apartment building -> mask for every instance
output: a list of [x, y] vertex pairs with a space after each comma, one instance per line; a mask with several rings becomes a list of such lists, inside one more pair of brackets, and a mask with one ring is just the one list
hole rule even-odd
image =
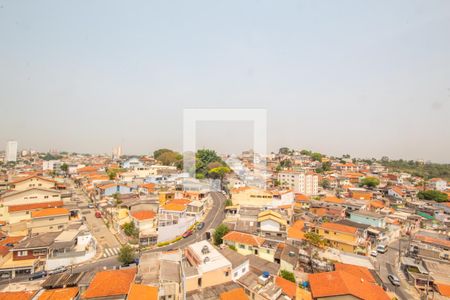
[[281, 186], [292, 189], [294, 193], [301, 193], [307, 195], [317, 195], [319, 186], [319, 179], [316, 173], [309, 172], [284, 171], [279, 173], [278, 174], [278, 181], [280, 182]]

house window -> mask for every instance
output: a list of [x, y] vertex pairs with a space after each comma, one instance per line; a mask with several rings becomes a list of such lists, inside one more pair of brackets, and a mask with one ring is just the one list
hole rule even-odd
[[245, 249], [245, 245], [239, 245], [239, 248], [244, 249]]
[[33, 251], [33, 255], [36, 256], [46, 255], [46, 251], [45, 249], [41, 249], [39, 250], [35, 250]]
[[49, 218], [49, 221], [53, 221], [55, 219], [53, 218]]
[[225, 277], [228, 277], [229, 276], [229, 272], [227, 270], [225, 273]]
[[26, 256], [28, 255], [28, 251], [24, 250], [25, 251], [19, 251], [17, 252], [17, 256], [21, 257]]
[[234, 275], [234, 277], [237, 277], [238, 276], [238, 272], [235, 272]]
[[325, 230], [324, 232], [325, 234], [329, 234], [329, 231]]
[[46, 199], [50, 196], [46, 195], [48, 196], [44, 196], [45, 200]]
[[201, 287], [202, 283], [202, 278], [198, 278], [198, 286]]

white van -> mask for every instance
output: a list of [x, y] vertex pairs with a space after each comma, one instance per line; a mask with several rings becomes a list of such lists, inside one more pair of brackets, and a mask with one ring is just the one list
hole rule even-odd
[[378, 245], [376, 249], [377, 252], [382, 253], [386, 253], [388, 249], [389, 248], [385, 245]]

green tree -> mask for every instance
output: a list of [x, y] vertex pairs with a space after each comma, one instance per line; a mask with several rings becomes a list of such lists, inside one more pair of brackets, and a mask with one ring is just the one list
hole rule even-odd
[[135, 251], [130, 245], [126, 244], [121, 247], [119, 252], [118, 259], [123, 265], [127, 265], [134, 262], [134, 260], [136, 257], [136, 253]]
[[288, 155], [290, 151], [288, 147], [283, 147], [279, 149], [279, 154], [286, 155]]
[[365, 186], [371, 188], [377, 187], [380, 183], [380, 180], [378, 178], [374, 177], [366, 177], [362, 179], [360, 183], [360, 186]]
[[305, 234], [305, 239], [312, 245], [317, 247], [321, 247], [324, 243], [324, 241], [323, 237], [316, 233], [312, 232], [308, 232], [306, 233]]
[[292, 166], [292, 161], [289, 159], [285, 159], [281, 161], [279, 165], [282, 168], [291, 168]]
[[139, 233], [138, 229], [135, 226], [134, 222], [130, 222], [123, 224], [123, 226], [122, 227], [125, 234], [130, 237], [138, 237]]
[[330, 182], [328, 179], [323, 179], [320, 184], [322, 187], [322, 188], [326, 189], [329, 189], [331, 187]]
[[109, 178], [109, 180], [113, 180], [116, 179], [118, 173], [118, 169], [114, 168], [109, 169], [107, 170], [107, 174]]
[[158, 160], [159, 156], [166, 152], [173, 152], [172, 150], [164, 148], [160, 149], [159, 149], [155, 151], [154, 151], [153, 155], [154, 159]]
[[161, 162], [163, 165], [170, 166], [176, 166], [178, 162], [182, 160], [182, 155], [176, 152], [168, 151], [165, 152], [158, 156], [157, 160]]
[[311, 156], [312, 152], [309, 150], [302, 150], [301, 149], [300, 154], [303, 155]]
[[233, 204], [231, 199], [227, 199], [225, 202], [225, 207], [230, 206], [234, 205]]
[[63, 163], [60, 167], [61, 170], [65, 173], [69, 172], [68, 171], [69, 166], [65, 163]]
[[218, 246], [218, 245], [222, 244], [223, 240], [223, 237], [229, 232], [229, 228], [224, 224], [220, 224], [215, 230], [213, 236], [213, 240], [214, 244]]
[[428, 190], [426, 191], [420, 191], [418, 194], [418, 198], [421, 199], [428, 200], [432, 200], [438, 202], [446, 202], [448, 199], [448, 195], [439, 191], [433, 190]]
[[209, 171], [208, 166], [211, 166], [211, 164], [216, 162], [220, 164], [222, 166], [226, 166], [225, 162], [220, 158], [214, 150], [206, 149], [201, 149], [196, 152], [196, 173], [199, 174], [203, 174], [203, 176], [207, 176]]
[[328, 162], [323, 162], [322, 164], [322, 168], [324, 172], [330, 171], [331, 169], [331, 162], [327, 161]]
[[294, 273], [290, 272], [286, 270], [281, 270], [280, 273], [280, 277], [281, 277], [287, 280], [295, 283], [296, 282]]
[[311, 154], [311, 159], [312, 157], [313, 161], [319, 161], [319, 163], [322, 159], [322, 154], [317, 152], [315, 152]]

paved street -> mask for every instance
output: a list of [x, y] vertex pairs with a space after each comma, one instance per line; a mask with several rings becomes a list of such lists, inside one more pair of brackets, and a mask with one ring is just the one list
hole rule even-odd
[[216, 227], [221, 224], [225, 217], [224, 207], [225, 207], [226, 196], [219, 192], [211, 192], [210, 194], [213, 202], [211, 209], [206, 217], [204, 221], [205, 225], [203, 229], [199, 231], [195, 231], [194, 234], [173, 244], [146, 251], [149, 252], [162, 251], [171, 249], [182, 248], [197, 241], [202, 240], [206, 238], [206, 231]]
[[70, 187], [73, 191], [73, 198], [81, 200], [78, 205], [81, 211], [81, 215], [85, 217], [88, 225], [91, 231], [98, 242], [102, 248], [115, 248], [120, 247], [120, 244], [116, 238], [107, 227], [102, 218], [95, 218], [95, 208], [91, 209], [87, 207], [89, 200], [87, 196], [80, 189], [76, 188], [72, 182], [70, 182]]
[[[396, 266], [396, 262], [398, 262], [399, 250], [399, 242], [400, 241], [396, 240], [387, 247], [389, 248], [387, 252], [383, 254], [379, 254], [376, 259], [377, 263], [379, 267], [378, 273], [384, 284], [388, 289], [395, 292], [401, 300], [418, 299], [418, 294], [413, 292], [408, 282], [404, 281], [404, 276], [398, 272], [398, 268]], [[400, 279], [401, 283], [400, 287], [393, 286], [387, 277], [390, 273], [396, 276]], [[401, 242], [401, 246], [402, 252], [406, 250], [408, 244], [408, 240], [404, 239]]]

